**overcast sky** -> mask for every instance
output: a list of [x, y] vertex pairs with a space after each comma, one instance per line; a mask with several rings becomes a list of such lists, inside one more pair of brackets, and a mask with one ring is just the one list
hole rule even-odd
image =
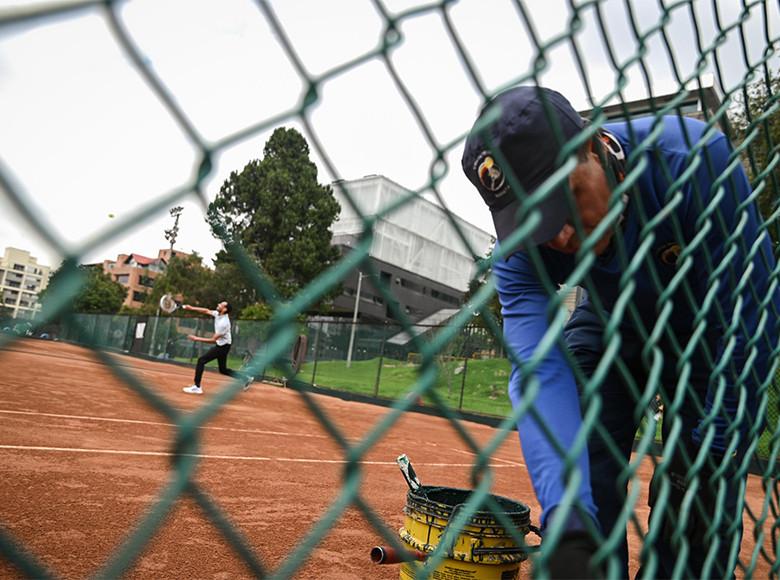
[[[116, 39], [103, 8], [91, 8], [71, 14], [24, 24], [0, 24], [0, 166], [49, 230], [72, 251], [124, 223], [134, 212], [191, 182], [200, 160], [200, 150], [146, 82]], [[331, 174], [313, 145], [312, 158], [319, 167], [319, 182], [381, 174], [412, 190], [426, 186], [435, 152], [381, 59], [374, 58], [346, 70], [321, 85], [318, 103], [307, 112], [315, 135], [308, 134], [295, 114], [307, 84], [257, 4], [249, 0], [137, 0], [118, 5], [117, 17], [206, 145], [229, 143], [216, 151], [213, 169], [204, 185], [207, 200], [212, 200], [229, 173], [262, 156], [262, 147], [276, 126], [294, 127], [321, 144], [337, 175]], [[461, 136], [468, 130], [483, 99], [449, 38], [440, 13], [431, 11], [401, 21], [402, 44], [391, 52], [392, 63], [425, 118], [430, 135], [440, 147], [453, 145], [446, 155], [450, 170], [439, 188], [449, 208], [466, 220], [493, 234], [489, 213], [460, 170]], [[530, 0], [520, 3], [533, 25], [530, 33], [515, 2], [508, 0], [462, 0], [449, 7], [449, 15], [486, 91], [495, 91], [529, 74], [538, 55], [532, 37], [545, 44], [570, 30], [572, 14], [568, 0]], [[269, 3], [308, 76], [324, 75], [380, 46], [385, 26], [375, 2], [367, 0], [282, 0]], [[631, 63], [639, 47], [627, 15], [626, 0], [608, 0], [599, 3], [606, 30], [599, 29], [593, 5], [583, 10], [576, 38], [593, 98], [599, 101], [614, 89], [617, 74], [606, 49], [608, 45], [619, 63]], [[734, 25], [742, 9], [738, 0], [717, 0], [718, 16], [722, 28], [733, 28], [717, 50], [718, 75], [712, 53], [706, 60], [706, 71], [728, 91], [743, 81], [746, 61], [756, 64], [766, 47], [764, 10], [754, 5], [741, 33]], [[152, 256], [167, 245], [163, 231], [170, 226], [168, 207], [83, 254], [83, 263], [131, 252]], [[577, 108], [592, 107], [569, 42], [561, 42], [546, 52], [540, 83], [565, 93]], [[42, 263], [56, 266], [62, 257], [8, 204], [8, 191], [0, 191], [0, 251], [8, 245], [31, 251]], [[665, 28], [679, 76], [691, 77], [700, 59], [689, 6], [675, 7]], [[184, 207], [176, 249], [197, 252], [210, 260], [220, 247], [203, 220], [203, 207], [195, 194], [177, 202]], [[658, 32], [648, 36], [644, 60], [655, 96], [678, 90], [670, 54]], [[701, 46], [713, 46], [718, 28], [710, 0], [693, 0]], [[661, 18], [657, 2], [637, 0], [629, 3], [641, 35], [650, 32]], [[636, 63], [628, 67], [625, 99], [647, 98], [649, 89]], [[384, 0], [380, 3], [391, 16], [431, 2]], [[17, 10], [39, 6], [41, 2], [0, 0], [0, 20]], [[777, 1], [767, 0], [769, 37], [780, 35]], [[231, 138], [257, 125], [266, 127], [238, 140]], [[748, 42], [746, 55], [739, 36]]]

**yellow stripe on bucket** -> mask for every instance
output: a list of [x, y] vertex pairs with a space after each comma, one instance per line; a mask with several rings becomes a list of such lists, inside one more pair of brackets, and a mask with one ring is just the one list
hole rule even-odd
[[[476, 511], [467, 519], [452, 546], [447, 551], [447, 556], [429, 576], [432, 580], [514, 580], [518, 578], [521, 563], [528, 557], [525, 547], [519, 544], [490, 511]], [[398, 531], [402, 541], [413, 550], [428, 553], [435, 550], [455, 514], [469, 499], [472, 491], [445, 487], [423, 486], [416, 490], [410, 490], [407, 495], [407, 504], [404, 509], [405, 517], [404, 526]], [[530, 529], [530, 508], [523, 504], [503, 497], [492, 495], [492, 499], [500, 506], [502, 512], [513, 525], [515, 534], [523, 539]], [[418, 562], [403, 562], [400, 569], [400, 580], [413, 580], [422, 564]]]

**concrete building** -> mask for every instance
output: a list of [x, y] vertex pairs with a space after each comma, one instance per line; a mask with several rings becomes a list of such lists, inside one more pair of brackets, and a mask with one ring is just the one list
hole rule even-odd
[[[611, 121], [659, 114], [678, 115], [695, 118], [704, 121], [717, 116], [722, 106], [722, 99], [715, 85], [713, 75], [702, 75], [701, 83], [691, 82], [683, 90], [671, 93], [656, 95], [652, 98], [642, 99], [602, 107], [601, 112]], [[593, 117], [594, 109], [579, 111], [583, 117], [589, 118]], [[726, 131], [724, 114], [719, 119], [720, 129]]]
[[[374, 223], [373, 238], [369, 252], [370, 261], [379, 272], [380, 280], [390, 286], [396, 303], [414, 321], [424, 325], [440, 323], [453, 315], [462, 304], [464, 295], [475, 268], [473, 256], [464, 245], [443, 209], [434, 203], [417, 196], [383, 176], [371, 175], [361, 179], [332, 183], [334, 193], [342, 208], [338, 219], [333, 226], [333, 243], [345, 254], [355, 247], [363, 231], [364, 222], [347, 202], [339, 186], [345, 188], [365, 216], [381, 216]], [[715, 117], [722, 109], [722, 101], [711, 76], [704, 75], [700, 83], [691, 83], [682, 91], [601, 107], [600, 111], [611, 121], [653, 114], [684, 115], [704, 120]], [[343, 293], [334, 302], [335, 310], [343, 315], [352, 314], [359, 285], [359, 318], [377, 321], [390, 321], [393, 317], [389, 305], [370, 279], [355, 272], [343, 280]], [[476, 255], [483, 256], [492, 245], [493, 236], [458, 218], [454, 218]], [[566, 297], [563, 303], [570, 312], [583, 297], [582, 288], [561, 288]], [[588, 119], [594, 114], [594, 110], [584, 110], [579, 113]], [[382, 209], [399, 204], [398, 208], [385, 215]]]
[[[363, 178], [333, 184], [334, 193], [341, 206], [341, 212], [333, 227], [333, 242], [345, 255], [357, 245], [364, 228], [363, 221], [346, 200], [341, 188], [346, 189], [362, 214], [376, 217], [369, 257], [380, 281], [391, 289], [396, 305], [414, 321], [429, 324], [437, 324], [452, 316], [463, 303], [463, 298], [475, 269], [474, 256], [485, 256], [495, 240], [492, 235], [455, 216], [450, 216], [438, 205], [419, 196], [412, 196], [409, 191], [383, 176], [371, 175]], [[347, 277], [343, 282], [343, 294], [334, 300], [334, 310], [345, 315], [353, 313], [359, 285], [359, 318], [377, 321], [389, 321], [395, 319], [391, 307], [375, 286], [366, 268]], [[453, 221], [462, 232], [469, 249], [457, 234]], [[391, 212], [383, 213], [386, 208], [394, 206], [403, 200], [402, 204]]]
[[48, 285], [51, 267], [39, 264], [36, 258], [27, 251], [11, 247], [7, 247], [0, 261], [0, 291], [2, 295], [2, 305], [6, 308], [11, 310], [13, 318], [26, 319], [33, 319], [41, 308], [38, 302], [38, 295]]
[[115, 281], [120, 283], [128, 289], [127, 295], [123, 305], [133, 308], [137, 308], [143, 305], [146, 297], [151, 291], [154, 284], [154, 280], [160, 273], [164, 272], [172, 256], [187, 258], [189, 254], [166, 248], [159, 250], [157, 258], [150, 258], [136, 253], [126, 254], [119, 254], [115, 260], [104, 260], [102, 264], [103, 271]]

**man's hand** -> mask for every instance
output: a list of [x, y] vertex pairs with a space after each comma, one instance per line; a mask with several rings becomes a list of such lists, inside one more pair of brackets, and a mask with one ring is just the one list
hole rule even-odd
[[190, 308], [191, 307], [187, 304], [184, 304], [180, 307], [184, 310], [189, 310]]

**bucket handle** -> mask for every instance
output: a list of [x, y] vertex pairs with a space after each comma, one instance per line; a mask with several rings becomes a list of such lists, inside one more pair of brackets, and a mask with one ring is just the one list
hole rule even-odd
[[[541, 545], [541, 541], [539, 544], [533, 545], [527, 545], [521, 549], [530, 554], [534, 552], [539, 551]], [[542, 536], [540, 528], [529, 523], [528, 529], [532, 532], [541, 540]]]
[[[473, 548], [474, 555], [481, 555], [485, 553], [495, 553], [497, 552], [509, 555], [524, 553], [531, 553], [540, 550], [540, 544], [532, 546], [528, 545], [517, 547], [512, 547], [500, 548], [496, 547], [490, 548]], [[442, 536], [446, 535], [447, 531], [454, 520], [457, 513], [466, 504], [462, 503], [455, 506], [447, 523], [442, 532]], [[540, 529], [536, 526], [529, 524], [528, 529], [541, 539], [542, 537]], [[452, 543], [448, 548], [447, 553], [447, 557], [452, 558], [454, 555], [454, 549], [457, 539], [454, 539]]]
[[[540, 544], [534, 545], [525, 544], [524, 546], [514, 547], [500, 547], [496, 546], [487, 548], [475, 547], [472, 549], [473, 555], [500, 554], [508, 555], [527, 554], [537, 552], [540, 548]], [[529, 530], [539, 537], [541, 540], [540, 528], [529, 524]]]
[[[459, 504], [455, 505], [447, 522], [442, 532], [441, 537], [444, 537], [447, 533], [451, 524], [455, 519], [458, 512], [465, 506], [464, 502]], [[447, 550], [446, 554], [448, 558], [453, 558], [454, 554], [454, 549], [457, 542], [457, 536], [452, 541]]]

